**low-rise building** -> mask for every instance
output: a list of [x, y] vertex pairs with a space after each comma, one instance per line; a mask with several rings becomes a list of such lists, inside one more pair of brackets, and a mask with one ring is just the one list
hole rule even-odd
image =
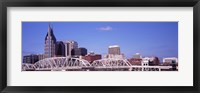
[[125, 59], [125, 58], [124, 54], [116, 55], [112, 54], [109, 54], [105, 55], [105, 58], [109, 58], [120, 59]]
[[153, 60], [153, 59], [149, 57], [144, 57], [146, 58], [142, 58], [142, 62], [141, 65], [144, 66], [149, 66], [149, 62]]
[[46, 59], [45, 58], [45, 54], [37, 54], [38, 56], [38, 60]]
[[137, 53], [133, 55], [133, 58], [140, 59], [143, 57], [139, 54], [141, 53]]
[[76, 48], [72, 49], [71, 53], [72, 55], [72, 57], [76, 57], [83, 56], [87, 55], [87, 49], [82, 47], [80, 48]]
[[130, 65], [141, 65], [142, 59], [140, 58], [131, 58], [127, 60], [132, 64]]
[[178, 58], [174, 57], [169, 57], [167, 58], [163, 58], [163, 65], [168, 66], [174, 64], [178, 64]]
[[151, 57], [151, 60], [149, 62], [149, 66], [156, 66], [160, 65], [160, 61], [158, 57]]
[[156, 66], [160, 65], [160, 62], [158, 57], [144, 57], [146, 58], [142, 58], [142, 64], [140, 65], [145, 66]]
[[102, 56], [99, 54], [89, 54], [81, 57], [83, 58], [81, 59], [84, 59], [91, 63], [96, 60], [102, 59]]
[[31, 55], [27, 55], [23, 57], [23, 63], [28, 63], [33, 64], [38, 61], [39, 61], [39, 59], [38, 55], [32, 54]]

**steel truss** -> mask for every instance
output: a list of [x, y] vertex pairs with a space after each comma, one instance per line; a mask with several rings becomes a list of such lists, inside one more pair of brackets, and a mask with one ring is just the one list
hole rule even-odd
[[95, 60], [91, 65], [95, 67], [95, 70], [100, 70], [107, 71], [105, 70], [111, 71], [109, 70], [114, 71], [116, 71], [123, 70], [121, 71], [128, 70], [131, 68], [131, 64], [125, 59], [118, 59], [114, 58], [116, 59], [112, 58], [104, 58], [106, 59]]
[[161, 71], [161, 69], [169, 69], [172, 67], [170, 66], [141, 66], [131, 65], [129, 61], [125, 59], [120, 59], [108, 58], [97, 60], [90, 64], [87, 60], [77, 58], [65, 57], [53, 57], [51, 58], [46, 58], [37, 62], [34, 64], [23, 63], [22, 66], [22, 70], [25, 71], [61, 71]]
[[89, 62], [85, 60], [77, 58], [61, 57], [53, 57], [51, 58], [46, 58], [42, 60], [40, 60], [34, 64], [22, 64], [22, 70], [56, 70], [54, 71], [59, 70], [75, 70], [82, 69], [84, 67], [89, 67], [91, 66]]

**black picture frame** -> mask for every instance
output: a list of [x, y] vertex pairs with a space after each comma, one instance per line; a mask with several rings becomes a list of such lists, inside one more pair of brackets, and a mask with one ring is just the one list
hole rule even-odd
[[[68, 92], [75, 93], [90, 92], [88, 93], [97, 92], [103, 92], [108, 93], [112, 92], [119, 93], [150, 93], [148, 92], [157, 93], [169, 93], [167, 92], [174, 93], [199, 93], [200, 91], [200, 78], [199, 66], [200, 68], [199, 59], [199, 55], [200, 49], [198, 48], [200, 43], [199, 44], [200, 38], [199, 39], [200, 33], [199, 34], [200, 29], [200, 0], [97, 0], [44, 0], [2, 0], [0, 3], [0, 54], [0, 91], [3, 93], [36, 93], [34, 92], [41, 93], [45, 93], [43, 92], [50, 93], [48, 92], [56, 93], [63, 92], [61, 93]], [[82, 86], [72, 87], [74, 86], [62, 87], [55, 86], [49, 87], [45, 86], [39, 87], [40, 86], [35, 87], [27, 86], [7, 86], [7, 31], [7, 7], [69, 7], [67, 6], [74, 7], [89, 7], [87, 6], [94, 7], [148, 7], [193, 7], [193, 30], [194, 28], [193, 35], [193, 50], [194, 58], [193, 56], [194, 62], [193, 68], [194, 66], [193, 75], [193, 85], [195, 86], [187, 86], [183, 87], [179, 86], [169, 86], [171, 87], [163, 86], [142, 86], [144, 87], [136, 86], [132, 87], [120, 86], [87, 86]]]

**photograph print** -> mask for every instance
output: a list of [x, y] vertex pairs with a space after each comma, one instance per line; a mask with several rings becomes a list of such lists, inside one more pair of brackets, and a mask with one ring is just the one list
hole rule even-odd
[[178, 22], [128, 22], [130, 21], [125, 22], [121, 21], [113, 22], [109, 21], [85, 22], [35, 22], [24, 21], [26, 22], [22, 22], [22, 54], [21, 71], [143, 71], [147, 72], [158, 71], [178, 71]]

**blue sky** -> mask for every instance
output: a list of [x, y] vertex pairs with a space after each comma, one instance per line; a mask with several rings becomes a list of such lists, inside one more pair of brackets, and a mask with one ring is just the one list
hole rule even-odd
[[[74, 40], [78, 42], [79, 47], [85, 47], [89, 51], [93, 51], [98, 54], [102, 54], [103, 55], [108, 53], [108, 45], [119, 45], [122, 53], [128, 58], [132, 57], [134, 53], [139, 53], [143, 56], [156, 56], [160, 58], [167, 57], [178, 57], [178, 22], [50, 22], [53, 27], [54, 34], [58, 42], [59, 41]], [[22, 22], [22, 53], [23, 55], [40, 53], [44, 53], [44, 42], [45, 36], [48, 30], [49, 22]]]

